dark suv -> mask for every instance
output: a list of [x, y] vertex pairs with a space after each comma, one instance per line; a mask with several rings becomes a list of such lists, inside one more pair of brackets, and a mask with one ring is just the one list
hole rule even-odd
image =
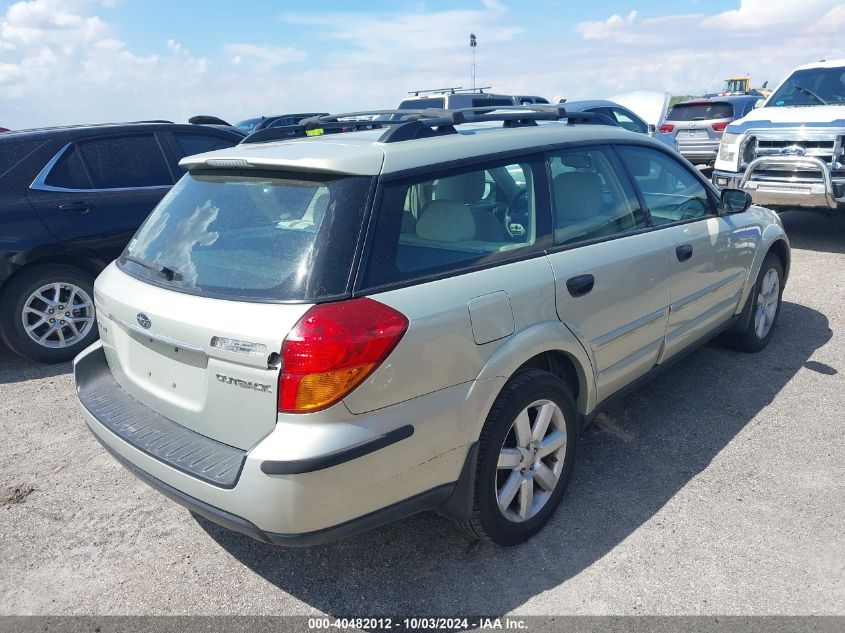
[[44, 362], [68, 361], [96, 338], [93, 279], [105, 266], [119, 255], [137, 228], [182, 174], [177, 162], [184, 156], [233, 146], [243, 138], [237, 133], [213, 128], [157, 122], [38, 129], [4, 133], [0, 139], [0, 336], [13, 351]]

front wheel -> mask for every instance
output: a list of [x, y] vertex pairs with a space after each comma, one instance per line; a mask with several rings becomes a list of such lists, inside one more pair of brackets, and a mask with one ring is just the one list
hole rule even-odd
[[470, 535], [501, 545], [510, 546], [523, 542], [538, 532], [548, 522], [561, 500], [572, 472], [578, 428], [575, 404], [566, 384], [554, 375], [540, 370], [528, 370], [517, 375], [507, 383], [497, 398], [485, 423], [479, 442], [473, 517], [461, 525]]
[[3, 292], [0, 314], [0, 331], [9, 347], [19, 354], [43, 362], [53, 363], [71, 360], [98, 337], [93, 298], [93, 277], [79, 268], [58, 264], [52, 264], [29, 269], [13, 280]]
[[734, 347], [743, 351], [752, 352], [760, 351], [769, 343], [780, 313], [783, 288], [783, 268], [779, 258], [775, 255], [770, 253], [765, 257], [750, 297], [751, 307], [751, 314], [747, 328], [730, 339]]

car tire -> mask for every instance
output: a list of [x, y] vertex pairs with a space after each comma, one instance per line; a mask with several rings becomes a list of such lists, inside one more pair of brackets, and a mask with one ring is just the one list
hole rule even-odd
[[70, 360], [98, 338], [93, 299], [93, 277], [88, 273], [72, 266], [60, 264], [50, 264], [26, 270], [11, 281], [3, 291], [0, 314], [0, 334], [9, 348], [18, 354], [41, 362], [58, 363]]
[[756, 352], [765, 348], [771, 339], [779, 317], [783, 290], [783, 281], [784, 273], [780, 259], [773, 253], [769, 253], [765, 258], [748, 300], [750, 304], [750, 314], [748, 324], [744, 331], [730, 336], [728, 341], [731, 346], [739, 350], [747, 352]]
[[[459, 523], [460, 527], [473, 537], [504, 546], [513, 546], [525, 541], [538, 532], [549, 520], [563, 497], [573, 468], [578, 431], [577, 414], [574, 400], [565, 382], [549, 372], [533, 369], [519, 373], [509, 380], [495, 401], [480, 435], [476, 471], [473, 512], [469, 521]], [[551, 447], [558, 447], [552, 452], [544, 454]], [[541, 417], [548, 420], [543, 428]]]

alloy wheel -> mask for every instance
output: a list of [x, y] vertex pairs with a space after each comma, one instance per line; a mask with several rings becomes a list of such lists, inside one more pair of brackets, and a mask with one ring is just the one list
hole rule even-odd
[[42, 286], [33, 292], [25, 301], [21, 317], [25, 331], [30, 338], [41, 346], [54, 349], [66, 348], [77, 343], [85, 337], [94, 325], [95, 315], [93, 301], [85, 290], [71, 283], [65, 282], [57, 282]]
[[771, 268], [766, 273], [762, 281], [757, 299], [754, 321], [754, 327], [756, 335], [760, 339], [764, 339], [768, 334], [773, 324], [777, 311], [780, 290], [779, 277], [777, 270]]
[[567, 441], [565, 418], [560, 406], [549, 400], [539, 400], [525, 407], [515, 419], [501, 447], [497, 463], [496, 492], [499, 510], [509, 521], [516, 522], [528, 521], [539, 513], [551, 497], [559, 482], [563, 470]]

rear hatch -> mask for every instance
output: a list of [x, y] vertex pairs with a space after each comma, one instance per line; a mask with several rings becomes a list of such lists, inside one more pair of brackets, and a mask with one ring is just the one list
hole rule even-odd
[[702, 101], [676, 104], [669, 113], [664, 124], [661, 128], [662, 132], [674, 134], [680, 146], [686, 143], [693, 144], [711, 141], [718, 142], [727, 126], [733, 119], [733, 107], [731, 103], [712, 101]]
[[314, 303], [346, 296], [372, 177], [230, 168], [226, 170], [196, 170], [184, 176], [145, 222], [119, 259], [96, 280], [95, 294], [106, 354], [112, 372], [124, 390], [151, 409], [200, 434], [241, 449], [248, 449], [273, 429], [277, 414], [278, 354], [285, 336]]

